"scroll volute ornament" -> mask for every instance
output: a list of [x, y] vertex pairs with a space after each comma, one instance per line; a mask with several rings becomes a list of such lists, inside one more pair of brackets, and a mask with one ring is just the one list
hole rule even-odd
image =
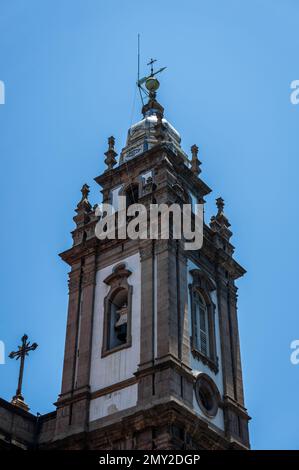
[[112, 291], [113, 290], [119, 287], [128, 288], [129, 286], [128, 282], [128, 278], [132, 273], [131, 271], [126, 268], [126, 264], [125, 263], [121, 263], [114, 267], [112, 274], [111, 274], [105, 279], [104, 280], [105, 283], [110, 286]]

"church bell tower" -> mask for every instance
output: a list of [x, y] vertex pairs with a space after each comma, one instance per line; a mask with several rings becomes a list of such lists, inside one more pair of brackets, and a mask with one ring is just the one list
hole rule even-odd
[[[217, 210], [210, 223], [204, 222], [202, 249], [186, 250], [181, 239], [98, 239], [95, 232], [99, 218], [96, 206], [92, 207], [89, 201], [89, 187], [85, 184], [76, 210], [72, 247], [61, 254], [61, 258], [70, 266], [69, 281], [69, 302], [61, 393], [56, 404], [57, 412], [52, 446], [56, 448], [109, 450], [116, 449], [249, 449], [248, 416], [244, 402], [237, 315], [237, 288], [234, 282], [246, 272], [234, 258], [234, 248], [230, 241], [232, 234], [222, 198], [217, 199]], [[127, 205], [138, 202], [148, 208], [150, 204], [202, 204], [211, 190], [202, 179], [197, 145], [192, 145], [190, 157], [182, 150], [179, 132], [164, 118], [164, 110], [155, 96], [159, 83], [152, 73], [147, 79], [148, 100], [142, 109], [142, 119], [129, 128], [125, 146], [117, 159], [114, 137], [110, 137], [105, 155], [106, 171], [95, 179], [101, 189], [103, 203], [110, 203], [118, 215], [120, 196], [126, 196]]]

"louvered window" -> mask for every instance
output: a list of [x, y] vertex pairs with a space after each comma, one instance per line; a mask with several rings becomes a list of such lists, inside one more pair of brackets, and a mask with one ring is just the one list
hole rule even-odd
[[208, 357], [209, 355], [209, 335], [208, 314], [207, 307], [205, 301], [199, 293], [196, 293], [195, 298], [195, 336], [196, 348], [203, 354]]

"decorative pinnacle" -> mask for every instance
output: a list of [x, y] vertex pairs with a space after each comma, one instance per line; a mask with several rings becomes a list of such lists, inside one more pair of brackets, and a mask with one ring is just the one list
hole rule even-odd
[[108, 139], [108, 142], [109, 150], [114, 150], [115, 140], [114, 136], [110, 136]]
[[[78, 214], [82, 212], [89, 212], [91, 208], [91, 206], [89, 202], [88, 197], [90, 190], [89, 186], [86, 183], [82, 186], [81, 191], [82, 195], [81, 199], [77, 205], [77, 207], [76, 211]], [[74, 221], [75, 220], [77, 216], [75, 216]]]
[[90, 191], [90, 187], [86, 184], [84, 184], [81, 189], [82, 197], [81, 202], [85, 200], [88, 200], [88, 196]]
[[222, 197], [220, 197], [216, 199], [216, 204], [218, 211], [217, 216], [223, 214], [224, 210], [224, 201]]
[[191, 146], [192, 159], [191, 160], [191, 168], [192, 172], [196, 175], [198, 175], [201, 171], [200, 167], [201, 163], [198, 158], [198, 146], [194, 144], [194, 145]]
[[116, 158], [117, 154], [114, 148], [115, 142], [115, 138], [112, 136], [111, 135], [108, 139], [108, 149], [105, 153], [106, 159], [105, 158], [105, 163], [107, 166], [106, 172], [112, 169], [113, 169], [113, 167], [117, 162], [115, 156]]
[[229, 240], [232, 235], [232, 233], [229, 228], [230, 224], [227, 218], [224, 213], [224, 201], [222, 197], [218, 197], [216, 200], [216, 204], [218, 211], [216, 215], [211, 217], [210, 226], [213, 231], [216, 232], [220, 233], [225, 239], [229, 241]]
[[192, 158], [197, 158], [198, 154], [198, 150], [199, 150], [197, 145], [195, 144], [191, 146]]
[[159, 142], [161, 143], [165, 137], [165, 127], [162, 120], [162, 115], [159, 113], [157, 113], [157, 123], [155, 126], [155, 134], [158, 141]]

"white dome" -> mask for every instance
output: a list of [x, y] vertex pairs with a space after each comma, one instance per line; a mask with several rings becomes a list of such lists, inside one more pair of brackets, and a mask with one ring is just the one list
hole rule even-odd
[[[126, 144], [121, 153], [120, 162], [131, 159], [148, 150], [159, 143], [156, 136], [156, 127], [158, 120], [155, 109], [149, 109], [142, 120], [134, 124], [129, 129]], [[171, 144], [174, 150], [182, 153], [182, 150], [180, 146], [181, 140], [180, 134], [178, 132], [165, 118], [162, 118], [162, 122], [165, 127], [163, 143], [167, 143]]]
[[[140, 132], [144, 133], [149, 132], [154, 134], [156, 125], [158, 120], [157, 115], [153, 113], [147, 116], [140, 121], [132, 125], [128, 132], [128, 139], [134, 135]], [[165, 118], [162, 118], [162, 123], [166, 128], [166, 132], [172, 140], [173, 140], [178, 144], [180, 144], [181, 140], [180, 134], [178, 132]]]

